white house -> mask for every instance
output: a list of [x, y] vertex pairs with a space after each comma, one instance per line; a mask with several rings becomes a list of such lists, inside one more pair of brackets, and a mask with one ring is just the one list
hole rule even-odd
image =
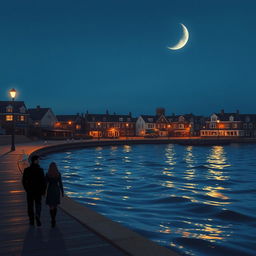
[[158, 117], [151, 115], [142, 115], [140, 116], [139, 116], [136, 122], [136, 135], [139, 136], [143, 136], [150, 133], [153, 133], [156, 128], [156, 119], [158, 119]]
[[37, 106], [37, 108], [28, 109], [28, 111], [30, 119], [30, 125], [31, 123], [34, 127], [49, 128], [53, 128], [56, 122], [58, 121], [55, 115], [51, 109], [52, 108], [42, 108], [39, 106]]

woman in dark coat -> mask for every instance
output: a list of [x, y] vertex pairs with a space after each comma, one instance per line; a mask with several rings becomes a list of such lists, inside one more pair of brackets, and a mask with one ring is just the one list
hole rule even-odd
[[58, 170], [56, 163], [52, 162], [49, 166], [48, 173], [47, 171], [46, 178], [47, 185], [46, 198], [46, 203], [49, 207], [50, 211], [52, 228], [53, 227], [54, 227], [56, 223], [57, 205], [61, 204], [60, 203], [60, 194], [62, 194], [62, 198], [64, 196], [64, 192], [63, 187], [61, 175], [59, 171]]

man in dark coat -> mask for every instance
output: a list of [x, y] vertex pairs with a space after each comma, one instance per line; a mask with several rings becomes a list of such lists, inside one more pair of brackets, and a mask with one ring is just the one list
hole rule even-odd
[[[24, 170], [22, 180], [23, 186], [27, 194], [27, 204], [28, 214], [30, 222], [30, 225], [34, 225], [34, 220], [36, 217], [36, 220], [37, 226], [41, 226], [40, 216], [41, 212], [41, 199], [43, 194], [44, 196], [46, 188], [46, 183], [43, 169], [39, 166], [39, 156], [34, 155], [36, 156], [32, 156], [31, 161], [31, 165]], [[35, 205], [35, 209], [36, 215], [34, 215], [34, 203]]]

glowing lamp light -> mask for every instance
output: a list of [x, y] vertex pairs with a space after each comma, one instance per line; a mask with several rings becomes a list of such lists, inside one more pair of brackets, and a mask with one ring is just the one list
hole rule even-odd
[[68, 124], [71, 125], [73, 123], [70, 121], [68, 121]]
[[130, 124], [126, 123], [126, 127], [130, 126], [128, 125]]
[[99, 122], [97, 124], [99, 127], [101, 123]]
[[14, 99], [16, 96], [16, 90], [14, 88], [9, 91], [9, 92], [12, 99]]

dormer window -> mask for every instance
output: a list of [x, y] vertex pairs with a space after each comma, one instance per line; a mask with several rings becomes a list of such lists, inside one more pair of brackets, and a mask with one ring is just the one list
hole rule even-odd
[[153, 122], [153, 118], [148, 118], [149, 123], [150, 122]]
[[20, 113], [25, 113], [26, 110], [24, 106], [23, 106], [19, 109], [20, 111]]
[[211, 117], [211, 122], [217, 122], [217, 115], [213, 114]]
[[103, 121], [106, 121], [106, 117], [103, 117]]
[[121, 117], [120, 116], [119, 121], [123, 122], [123, 118]]
[[234, 117], [232, 116], [230, 116], [229, 119], [229, 121], [233, 122], [234, 121]]
[[182, 116], [181, 115], [178, 119], [179, 122], [184, 122], [184, 117]]
[[13, 112], [13, 109], [11, 105], [10, 105], [6, 107], [6, 112], [9, 113]]

